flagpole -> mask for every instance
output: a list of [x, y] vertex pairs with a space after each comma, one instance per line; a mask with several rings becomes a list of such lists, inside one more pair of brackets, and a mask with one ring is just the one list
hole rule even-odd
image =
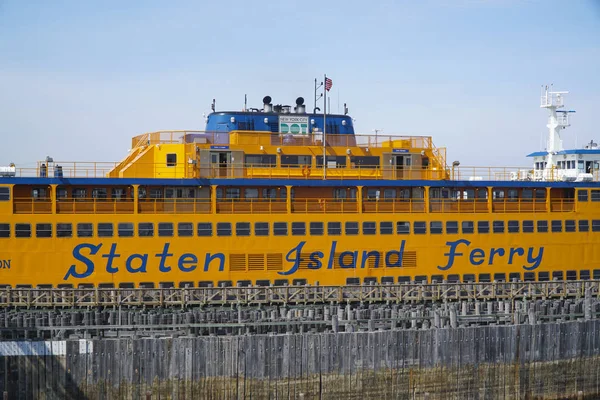
[[326, 121], [327, 99], [327, 89], [326, 91], [327, 83], [327, 78], [325, 73], [324, 78], [324, 82], [323, 86], [324, 94], [324, 102], [323, 125], [323, 180], [327, 179], [326, 178]]

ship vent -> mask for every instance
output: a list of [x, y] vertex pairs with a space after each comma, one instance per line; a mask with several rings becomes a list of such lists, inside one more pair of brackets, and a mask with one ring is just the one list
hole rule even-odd
[[267, 254], [267, 270], [270, 271], [279, 271], [283, 270], [283, 257], [281, 253], [271, 253]]
[[245, 272], [246, 270], [246, 255], [244, 254], [230, 254], [229, 259], [229, 263], [230, 271], [233, 272]]
[[248, 254], [248, 271], [263, 271], [265, 266], [265, 258], [264, 254]]
[[269, 122], [268, 125], [269, 128], [272, 133], [279, 133], [279, 122], [277, 121], [275, 122]]
[[417, 255], [416, 251], [405, 251], [403, 255], [403, 258], [402, 267], [407, 268], [416, 268], [417, 266]]
[[301, 253], [300, 256], [302, 261], [300, 262], [299, 269], [303, 269], [304, 270], [308, 269], [308, 265], [310, 262], [310, 257], [312, 253]]

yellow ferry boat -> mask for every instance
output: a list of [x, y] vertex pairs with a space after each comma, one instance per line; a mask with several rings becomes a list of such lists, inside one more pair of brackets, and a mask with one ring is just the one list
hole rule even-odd
[[532, 153], [534, 168], [527, 170], [504, 168], [464, 168], [455, 162], [448, 166], [445, 149], [435, 147], [431, 137], [355, 135], [352, 120], [347, 114], [307, 113], [303, 98], [298, 98], [295, 107], [273, 104], [267, 95], [262, 109], [218, 112], [214, 110], [207, 118], [205, 131], [152, 132], [133, 137], [130, 153], [119, 163], [57, 163], [49, 157], [33, 171], [12, 166], [0, 168], [0, 285], [14, 287], [188, 287], [271, 285], [332, 285], [436, 281], [467, 282], [600, 279], [600, 187], [597, 176], [600, 151], [592, 144], [585, 149], [563, 150], [559, 132], [570, 124], [563, 103], [565, 93], [544, 89], [541, 106], [550, 111], [548, 151]]

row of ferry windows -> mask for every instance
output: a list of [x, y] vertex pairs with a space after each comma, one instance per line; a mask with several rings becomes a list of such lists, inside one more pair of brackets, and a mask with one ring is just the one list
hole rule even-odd
[[[506, 233], [517, 233], [578, 232], [600, 232], [600, 220], [574, 220], [552, 220], [526, 221], [510, 220], [508, 221], [447, 221], [444, 225], [443, 221], [430, 221], [428, 225], [425, 221], [417, 221], [412, 224], [407, 221], [383, 221], [378, 224], [373, 221], [362, 222], [362, 235], [388, 235], [395, 234], [427, 234], [441, 234]], [[194, 230], [199, 237], [215, 236], [232, 236], [234, 232], [238, 236], [250, 236], [252, 231], [251, 222], [239, 222], [235, 223], [221, 222], [214, 224], [205, 222], [194, 224], [190, 222], [181, 222], [176, 224], [169, 222], [155, 223], [137, 223], [137, 233], [138, 237], [152, 237], [156, 235], [162, 237], [171, 237], [176, 234], [181, 237], [194, 237]], [[308, 223], [302, 222], [275, 222], [271, 224], [267, 222], [255, 222], [254, 227], [254, 236], [286, 236], [290, 233], [295, 236], [312, 235], [339, 235], [343, 232], [347, 235], [360, 235], [360, 224], [356, 222], [326, 222], [312, 222]], [[116, 234], [120, 237], [134, 237], [134, 223], [97, 223], [96, 232], [97, 237], [112, 237]], [[36, 237], [53, 237], [53, 225], [49, 223], [39, 223], [34, 225]], [[94, 237], [94, 227], [92, 223], [77, 223], [75, 229], [78, 237]], [[73, 237], [73, 223], [57, 223], [56, 228], [56, 237]], [[18, 222], [15, 226], [15, 237], [32, 237], [32, 225]], [[12, 237], [10, 224], [0, 223], [0, 238]]]
[[[413, 283], [422, 284], [447, 282], [452, 283], [488, 283], [493, 281], [500, 282], [525, 281], [525, 282], [540, 281], [544, 282], [554, 280], [560, 281], [565, 280], [581, 280], [600, 279], [600, 269], [593, 270], [581, 270], [526, 272], [522, 274], [518, 272], [506, 273], [496, 273], [433, 275], [400, 276], [366, 277], [362, 278], [356, 277], [346, 277], [346, 285], [375, 284], [394, 284]], [[198, 287], [202, 288], [213, 287], [234, 287], [234, 280], [222, 280], [220, 281], [201, 281], [197, 282], [187, 281], [180, 281], [177, 285], [173, 282], [143, 282], [136, 285], [141, 288], [153, 288], [157, 287], [167, 289], [177, 287]], [[241, 287], [256, 286], [278, 286], [297, 285], [306, 285], [308, 280], [301, 278], [291, 280], [285, 279], [276, 279], [272, 281], [267, 279], [249, 280], [241, 280], [235, 281], [235, 286]], [[114, 283], [99, 283], [97, 288], [115, 288]], [[134, 283], [120, 283], [117, 287], [126, 289], [135, 287]], [[93, 288], [94, 284], [79, 284], [78, 288]], [[72, 288], [72, 284], [60, 284], [57, 288]], [[48, 288], [52, 285], [39, 285], [38, 288]], [[17, 288], [31, 287], [28, 285], [17, 285]], [[0, 287], [9, 286], [0, 283]]]

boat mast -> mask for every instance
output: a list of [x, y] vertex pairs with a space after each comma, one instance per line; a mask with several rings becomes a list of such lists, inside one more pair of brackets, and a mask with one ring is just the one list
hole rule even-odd
[[569, 121], [568, 114], [576, 111], [559, 110], [564, 107], [564, 95], [568, 94], [568, 91], [553, 91], [552, 85], [548, 86], [542, 87], [541, 103], [540, 107], [548, 109], [550, 113], [547, 126], [549, 130], [548, 134], [547, 147], [546, 163], [544, 167], [544, 180], [553, 180], [554, 161], [553, 156], [563, 149], [562, 139], [560, 133], [564, 129], [570, 125]]

